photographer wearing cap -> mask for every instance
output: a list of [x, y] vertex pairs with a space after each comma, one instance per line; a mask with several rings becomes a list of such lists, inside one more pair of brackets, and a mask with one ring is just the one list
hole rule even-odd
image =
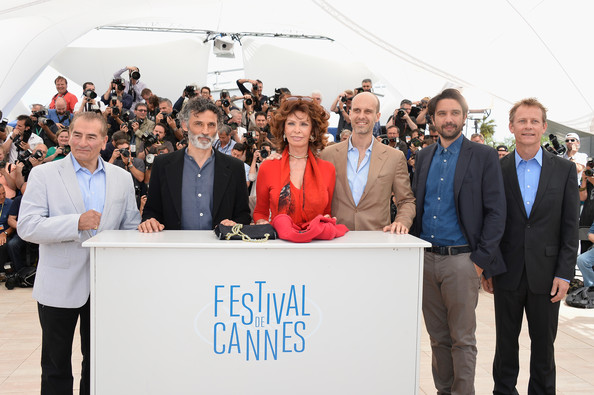
[[4, 151], [8, 153], [8, 161], [11, 163], [15, 163], [20, 152], [35, 148], [36, 145], [43, 143], [42, 138], [32, 132], [33, 122], [29, 116], [25, 115], [21, 115], [17, 117], [17, 123], [12, 132], [7, 138], [3, 145]]
[[576, 165], [578, 183], [581, 182], [582, 177], [582, 173], [586, 166], [587, 160], [587, 154], [579, 152], [580, 144], [580, 137], [575, 133], [568, 133], [565, 137], [565, 141], [567, 149], [565, 153], [563, 154], [563, 158], [567, 159], [575, 163]]
[[143, 101], [142, 95], [142, 91], [146, 88], [146, 84], [140, 80], [141, 75], [137, 66], [128, 66], [115, 72], [113, 76], [115, 80], [116, 79], [121, 78], [122, 73], [128, 70], [129, 80], [123, 79], [124, 91], [128, 94], [132, 96], [133, 103], [139, 103]]
[[96, 96], [98, 96], [95, 90], [96, 89], [94, 83], [90, 82], [85, 82], [82, 87], [83, 89], [83, 93], [79, 102], [75, 105], [74, 113], [93, 111], [101, 113], [105, 110], [105, 103]]
[[509, 154], [507, 146], [503, 145], [500, 145], [496, 147], [496, 148], [499, 158], [500, 159], [508, 155]]

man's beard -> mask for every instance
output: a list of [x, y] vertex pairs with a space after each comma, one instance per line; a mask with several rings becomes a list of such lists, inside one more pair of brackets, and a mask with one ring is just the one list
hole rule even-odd
[[[205, 134], [202, 134], [196, 135], [190, 132], [189, 134], [188, 132], [188, 141], [196, 148], [205, 150], [211, 148], [214, 141], [214, 138]], [[201, 138], [208, 139], [208, 142], [203, 142], [199, 139]]]
[[[445, 140], [453, 140], [458, 137], [460, 133], [463, 129], [463, 125], [459, 125], [452, 123], [442, 125], [438, 130], [439, 137]], [[453, 131], [447, 130], [449, 131], [445, 131], [443, 128], [447, 126], [454, 126], [454, 127]]]

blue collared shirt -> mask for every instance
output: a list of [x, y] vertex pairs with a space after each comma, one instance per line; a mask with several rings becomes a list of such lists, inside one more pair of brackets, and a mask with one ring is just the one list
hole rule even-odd
[[439, 140], [430, 166], [426, 182], [426, 190], [424, 198], [424, 209], [422, 219], [422, 227], [420, 238], [429, 242], [435, 246], [446, 246], [465, 245], [467, 242], [460, 228], [454, 198], [454, 179], [456, 166], [464, 136], [460, 136], [448, 147], [444, 149]]
[[200, 168], [193, 158], [188, 154], [186, 149], [184, 156], [184, 163], [182, 179], [182, 192], [181, 229], [186, 230], [212, 230], [213, 189], [214, 185], [214, 181], [215, 153], [212, 151], [211, 155]]
[[543, 157], [542, 148], [540, 148], [535, 156], [528, 160], [522, 159], [516, 149], [515, 154], [515, 160], [517, 176], [525, 210], [528, 218], [530, 213], [533, 206], [537, 191], [542, 167], [542, 159]]
[[[86, 168], [81, 166], [75, 158], [74, 155], [70, 155], [74, 168], [86, 211], [93, 210], [103, 214], [103, 211], [105, 202], [106, 186], [106, 177], [103, 159], [99, 156], [96, 170], [92, 173]], [[91, 230], [92, 235], [96, 234], [96, 230]]]
[[370, 146], [366, 150], [364, 157], [359, 166], [359, 150], [352, 145], [351, 137], [348, 141], [347, 162], [347, 177], [355, 205], [358, 205], [366, 185], [369, 171], [369, 166], [371, 153], [375, 138], [372, 138]]

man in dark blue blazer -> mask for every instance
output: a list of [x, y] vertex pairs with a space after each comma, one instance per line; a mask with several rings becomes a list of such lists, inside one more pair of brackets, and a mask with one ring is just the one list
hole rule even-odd
[[474, 380], [477, 354], [475, 333], [476, 327], [475, 309], [477, 304], [480, 276], [490, 277], [506, 271], [498, 246], [505, 227], [505, 200], [502, 177], [497, 154], [493, 148], [469, 141], [462, 134], [468, 108], [464, 98], [456, 89], [447, 89], [430, 101], [428, 111], [439, 134], [439, 141], [417, 153], [413, 189], [416, 199], [416, 221], [413, 234], [431, 243], [432, 247], [426, 249], [424, 260], [423, 311], [426, 326], [431, 339], [433, 378], [439, 394], [474, 394]]
[[183, 129], [188, 133], [188, 148], [157, 157], [153, 165], [146, 204], [142, 214], [143, 221], [138, 228], [141, 232], [157, 232], [164, 229], [203, 230], [210, 230], [220, 223], [227, 225], [235, 223], [249, 224], [251, 220], [243, 162], [237, 159], [214, 150], [211, 145], [217, 134], [218, 126], [222, 124], [220, 110], [210, 101], [200, 98], [194, 98], [187, 103], [180, 114]]
[[560, 301], [564, 298], [574, 274], [578, 242], [579, 198], [575, 163], [556, 156], [541, 148], [540, 141], [547, 128], [545, 107], [535, 99], [524, 99], [514, 105], [510, 111], [510, 131], [514, 134], [516, 142], [515, 152], [501, 159], [507, 206], [506, 228], [500, 247], [508, 271], [482, 283], [485, 289], [494, 293], [496, 324], [496, 350], [493, 367], [494, 394], [517, 394], [516, 386], [519, 369], [518, 342], [525, 310], [531, 341], [530, 375], [528, 394], [554, 394], [556, 390], [554, 352], [554, 341], [556, 336]]

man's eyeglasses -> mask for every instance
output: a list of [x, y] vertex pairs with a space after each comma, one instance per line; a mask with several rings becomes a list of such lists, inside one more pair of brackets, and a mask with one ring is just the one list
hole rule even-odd
[[570, 143], [577, 142], [577, 140], [575, 139], [566, 139], [565, 141], [566, 143]]
[[147, 110], [145, 109], [138, 109], [135, 111], [140, 112], [147, 112]]

